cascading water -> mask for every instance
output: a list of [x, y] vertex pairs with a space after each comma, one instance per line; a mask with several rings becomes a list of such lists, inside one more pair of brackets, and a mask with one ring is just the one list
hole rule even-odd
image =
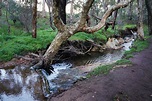
[[[78, 59], [72, 59], [74, 60], [70, 61], [71, 63], [66, 62], [53, 64], [54, 70], [55, 71], [53, 74], [49, 75], [46, 74], [45, 71], [41, 70], [41, 75], [42, 73], [43, 77], [44, 78], [40, 79], [42, 77], [36, 73], [37, 72], [31, 70], [28, 68], [22, 66], [13, 68], [14, 69], [0, 69], [0, 101], [20, 101], [18, 100], [27, 101], [42, 101], [46, 100], [46, 97], [51, 96], [56, 93], [58, 93], [68, 89], [79, 79], [83, 77], [85, 77], [86, 73], [92, 70], [96, 67], [100, 65], [103, 65], [111, 63], [116, 61], [122, 58], [123, 55], [125, 50], [129, 50], [131, 48], [128, 48], [132, 45], [132, 41], [129, 42], [122, 45], [126, 46], [121, 50], [114, 50], [106, 52], [103, 54], [95, 54], [95, 55], [79, 57]], [[45, 98], [43, 94], [44, 93], [42, 93], [45, 87], [45, 85], [43, 85], [44, 81], [47, 81], [48, 87], [49, 92], [45, 94]], [[42, 79], [45, 78], [45, 80]]]

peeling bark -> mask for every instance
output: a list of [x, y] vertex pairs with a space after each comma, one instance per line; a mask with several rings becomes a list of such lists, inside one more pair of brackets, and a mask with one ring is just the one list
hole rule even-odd
[[68, 39], [71, 35], [68, 31], [66, 31], [62, 33], [59, 32], [55, 38], [52, 42], [51, 44], [43, 56], [44, 62], [44, 66], [47, 67], [47, 65], [51, 63], [52, 60], [51, 59], [55, 56], [59, 49], [62, 43]]

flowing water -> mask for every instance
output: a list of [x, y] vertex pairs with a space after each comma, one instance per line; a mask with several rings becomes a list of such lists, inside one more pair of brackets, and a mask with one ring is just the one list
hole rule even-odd
[[39, 73], [35, 71], [30, 69], [29, 67], [19, 66], [15, 67], [11, 69], [0, 69], [0, 101], [46, 101], [48, 96], [53, 96], [51, 95], [56, 94], [68, 89], [78, 80], [84, 78], [85, 78], [87, 72], [91, 71], [92, 70], [96, 67], [100, 65], [103, 65], [111, 63], [121, 59], [124, 53], [124, 50], [129, 50], [130, 45], [131, 47], [132, 42], [131, 42], [123, 44], [125, 45], [124, 49], [120, 50], [108, 51], [104, 53], [93, 53], [92, 55], [84, 56], [80, 57], [76, 59], [72, 59], [70, 62], [57, 63], [53, 65], [55, 73], [48, 75], [42, 69]]
[[37, 100], [46, 99], [43, 96], [41, 88], [41, 81], [38, 74], [32, 71], [31, 70], [21, 66], [22, 67], [15, 67], [14, 69], [10, 69], [4, 70], [6, 69], [0, 69], [0, 101], [33, 101]]

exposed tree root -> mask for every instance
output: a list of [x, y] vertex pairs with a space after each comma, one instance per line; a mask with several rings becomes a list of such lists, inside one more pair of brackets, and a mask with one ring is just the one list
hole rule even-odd
[[[59, 50], [57, 54], [53, 60], [52, 59], [53, 63], [60, 60], [60, 61], [65, 60], [67, 60], [73, 57], [80, 55], [84, 55], [89, 53], [93, 51], [96, 51], [103, 50], [103, 47], [100, 45], [92, 41], [68, 41], [64, 42], [64, 43]], [[32, 56], [37, 60], [38, 60], [40, 61], [33, 66], [32, 65], [32, 69], [43, 69], [49, 74], [51, 74], [53, 71], [53, 67], [51, 65], [45, 66], [44, 63], [45, 62], [42, 56], [43, 55], [40, 55], [33, 53], [28, 54]]]

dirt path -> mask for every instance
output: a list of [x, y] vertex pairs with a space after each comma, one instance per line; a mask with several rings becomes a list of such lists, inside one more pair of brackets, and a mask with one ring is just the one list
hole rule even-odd
[[74, 87], [51, 99], [49, 100], [52, 101], [152, 101], [152, 40], [151, 38], [150, 43], [151, 43], [148, 49], [145, 49], [145, 50], [141, 52], [136, 54], [131, 60], [133, 62], [133, 66], [124, 68], [118, 68], [108, 73], [110, 74], [93, 77], [90, 79], [79, 82], [74, 85]]

